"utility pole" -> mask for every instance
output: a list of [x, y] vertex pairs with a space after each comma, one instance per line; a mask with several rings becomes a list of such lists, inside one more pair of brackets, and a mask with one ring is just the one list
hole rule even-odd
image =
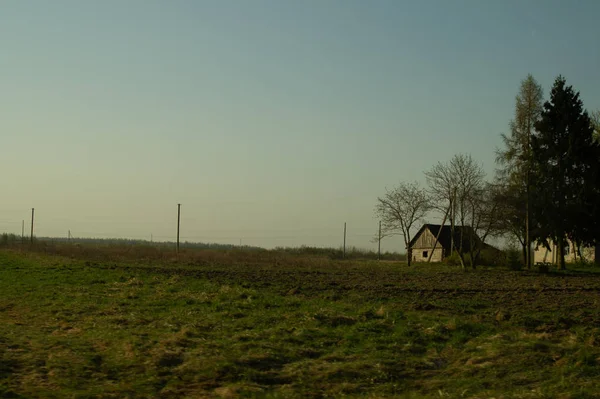
[[345, 258], [346, 252], [346, 221], [344, 224], [344, 229], [343, 246], [343, 258]]
[[181, 204], [178, 204], [177, 226], [177, 239], [176, 250], [177, 254], [179, 254], [180, 242], [179, 244], [180, 234], [180, 212]]
[[450, 203], [450, 214], [449, 212], [451, 226], [450, 241], [450, 255], [454, 254], [455, 246], [454, 238], [455, 226], [455, 220], [456, 202], [457, 188], [455, 187], [452, 193]]
[[69, 229], [68, 231], [68, 242], [72, 241], [71, 240], [71, 234]]
[[30, 241], [32, 245], [33, 243], [34, 235], [33, 237], [34, 231], [34, 208], [32, 208], [31, 221], [31, 230]]
[[381, 260], [381, 221], [379, 221], [379, 225], [378, 242], [378, 260]]
[[530, 179], [531, 156], [530, 154], [531, 138], [531, 128], [532, 127], [528, 126], [527, 133], [527, 143], [526, 166], [527, 169], [526, 174], [526, 216], [525, 224], [526, 228], [525, 241], [526, 249], [525, 258], [526, 268], [530, 270], [531, 262], [531, 255], [530, 250], [531, 246], [530, 239]]

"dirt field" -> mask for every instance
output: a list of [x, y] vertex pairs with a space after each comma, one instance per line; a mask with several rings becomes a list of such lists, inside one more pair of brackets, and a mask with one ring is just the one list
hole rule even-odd
[[[362, 264], [330, 265], [328, 270], [312, 270], [292, 269], [283, 265], [268, 266], [191, 266], [153, 267], [151, 272], [205, 279], [221, 284], [241, 284], [246, 287], [272, 290], [282, 295], [341, 297], [367, 296], [372, 300], [392, 301], [412, 309], [437, 309], [456, 310], [456, 303], [471, 302], [471, 306], [482, 311], [503, 309], [512, 314], [525, 314], [535, 312], [560, 312], [576, 315], [585, 313], [587, 322], [600, 327], [600, 273], [579, 272], [557, 273], [518, 272], [492, 269], [463, 272], [457, 268], [421, 264], [409, 269], [403, 263], [389, 263], [382, 265], [372, 262]], [[97, 263], [87, 263], [92, 267], [111, 268]], [[148, 267], [130, 267], [129, 269], [148, 270]]]
[[245, 397], [268, 398], [385, 397], [416, 398], [594, 398], [600, 389], [600, 275], [591, 271], [544, 274], [487, 269], [466, 272], [442, 265], [417, 265], [410, 268], [400, 263], [270, 258], [266, 261], [239, 254], [227, 264], [228, 254], [220, 254], [218, 263], [206, 258], [186, 262], [158, 259], [116, 261], [109, 253], [103, 263], [97, 253], [89, 259], [1, 250], [0, 255], [0, 397], [89, 398], [226, 398]]

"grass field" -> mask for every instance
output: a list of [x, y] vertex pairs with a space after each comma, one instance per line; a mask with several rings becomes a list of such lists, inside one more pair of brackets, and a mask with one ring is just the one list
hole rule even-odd
[[592, 398], [600, 396], [600, 275], [589, 272], [540, 274], [487, 269], [466, 272], [445, 266], [418, 265], [410, 269], [402, 263], [321, 259], [287, 262], [288, 258], [245, 259], [239, 254], [220, 254], [211, 261], [204, 256], [201, 261], [163, 259], [117, 260], [81, 253], [71, 257], [38, 253], [0, 250], [0, 397], [27, 398], [157, 398], [251, 397], [280, 398], [365, 397], [434, 398], [447, 397], [484, 398]]

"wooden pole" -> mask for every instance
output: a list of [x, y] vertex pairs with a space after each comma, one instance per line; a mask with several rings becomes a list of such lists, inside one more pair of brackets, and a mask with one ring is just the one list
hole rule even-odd
[[455, 188], [452, 195], [450, 202], [451, 213], [450, 214], [451, 229], [450, 246], [450, 254], [452, 255], [454, 251], [455, 247], [454, 238], [455, 220], [456, 192], [456, 188]]
[[381, 260], [381, 221], [379, 221], [379, 225], [378, 242], [378, 260]]
[[32, 208], [31, 221], [31, 228], [30, 243], [33, 244], [34, 224], [34, 208]]
[[530, 180], [531, 158], [530, 148], [531, 146], [531, 128], [529, 127], [527, 131], [527, 146], [526, 157], [527, 161], [526, 165], [527, 169], [526, 174], [526, 202], [525, 206], [526, 210], [525, 227], [526, 232], [525, 235], [525, 241], [526, 249], [525, 258], [526, 268], [529, 269], [531, 268], [531, 251], [530, 228]]
[[177, 239], [176, 250], [177, 254], [179, 254], [180, 244], [180, 212], [181, 204], [178, 204], [177, 224]]
[[343, 258], [345, 258], [346, 254], [346, 221], [344, 224], [344, 229], [343, 246]]

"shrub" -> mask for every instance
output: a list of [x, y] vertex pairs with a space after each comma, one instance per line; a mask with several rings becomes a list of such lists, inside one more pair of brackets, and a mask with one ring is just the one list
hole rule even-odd
[[583, 259], [578, 258], [574, 263], [572, 263], [571, 267], [577, 269], [584, 269], [597, 267], [597, 265], [594, 261]]
[[448, 265], [453, 266], [457, 266], [461, 264], [460, 261], [460, 259], [458, 254], [455, 250], [454, 252], [445, 258], [443, 262]]
[[[457, 251], [454, 251], [452, 254], [444, 259], [444, 263], [451, 266], [461, 266], [461, 262], [460, 257]], [[463, 258], [465, 266], [470, 266], [471, 264], [471, 258], [469, 253], [463, 253]]]
[[512, 270], [516, 270], [518, 271], [523, 269], [524, 263], [522, 258], [521, 251], [514, 245], [509, 247], [506, 251], [506, 262], [508, 267]]
[[486, 248], [481, 251], [479, 258], [479, 264], [486, 266], [498, 267], [503, 266], [507, 266], [507, 254], [503, 251], [501, 251], [495, 248]]
[[544, 262], [540, 262], [536, 263], [536, 265], [537, 268], [540, 273], [545, 273], [549, 272], [551, 264], [552, 263]]
[[21, 236], [18, 236], [14, 234], [4, 233], [3, 232], [0, 236], [0, 245], [5, 246], [13, 245], [17, 244], [21, 244], [22, 240]]

